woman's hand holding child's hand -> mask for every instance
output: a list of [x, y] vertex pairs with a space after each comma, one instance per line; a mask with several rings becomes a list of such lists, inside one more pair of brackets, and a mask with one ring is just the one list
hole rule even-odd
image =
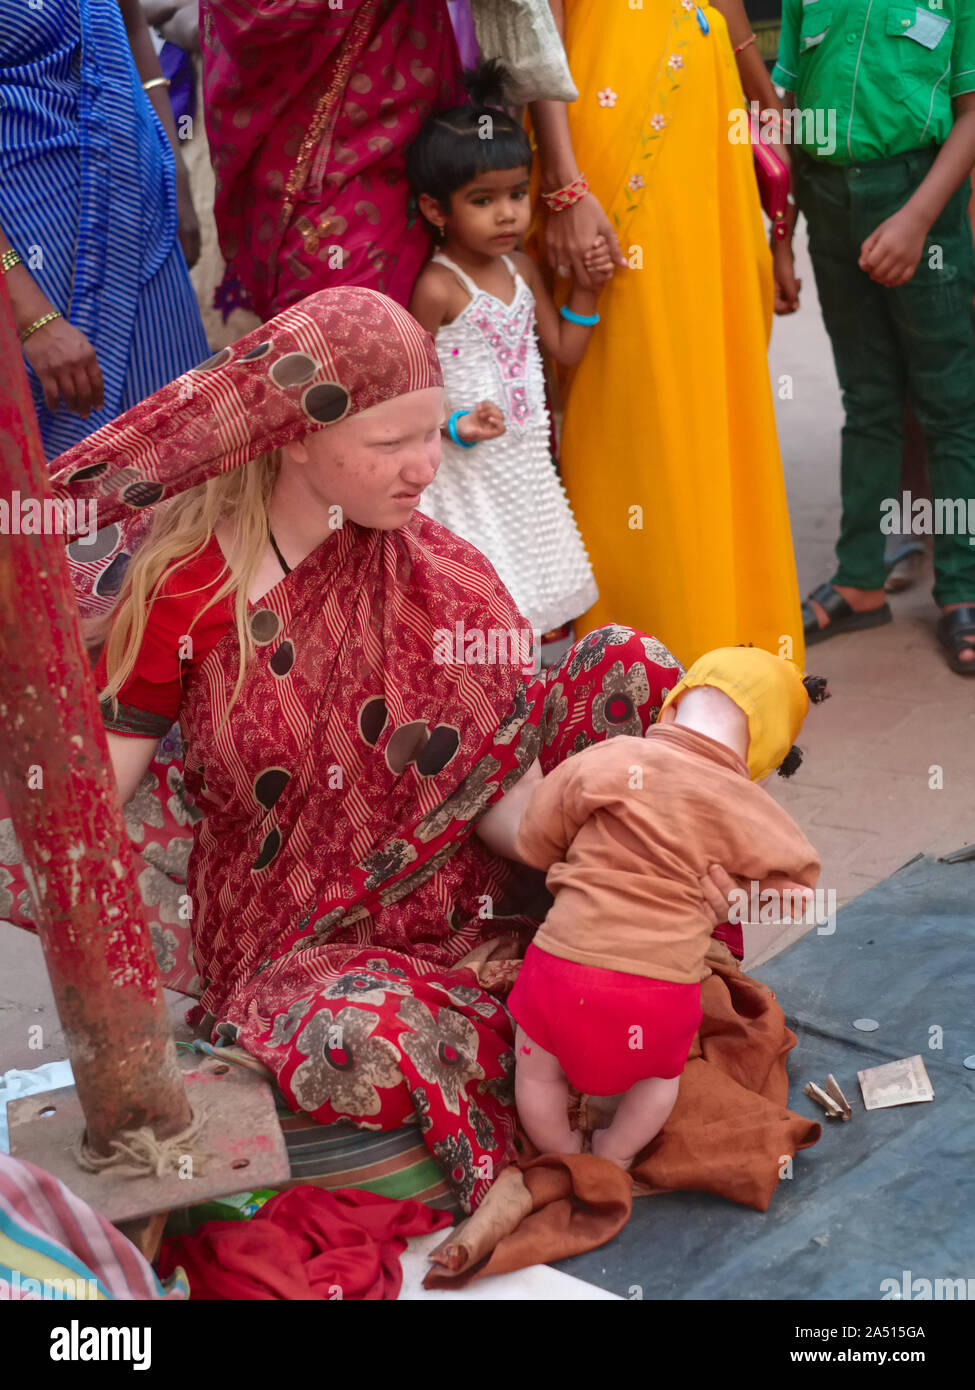
[[577, 202], [557, 213], [547, 215], [545, 225], [545, 241], [550, 267], [558, 273], [573, 274], [577, 282], [584, 290], [597, 288], [596, 282], [590, 279], [585, 258], [595, 241], [604, 237], [609, 248], [612, 263], [621, 268], [628, 266], [612, 226], [594, 195], [589, 193]]
[[491, 401], [480, 401], [469, 413], [457, 419], [456, 428], [459, 436], [465, 443], [479, 443], [495, 438], [505, 433], [505, 424], [503, 411]]

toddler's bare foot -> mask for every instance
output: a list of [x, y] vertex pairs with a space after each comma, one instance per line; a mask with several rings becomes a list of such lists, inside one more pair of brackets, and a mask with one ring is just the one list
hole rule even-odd
[[591, 1147], [592, 1153], [598, 1156], [606, 1158], [615, 1163], [625, 1171], [629, 1171], [636, 1155], [622, 1156], [613, 1151], [612, 1144], [607, 1142], [609, 1134], [609, 1129], [598, 1129], [593, 1132]]

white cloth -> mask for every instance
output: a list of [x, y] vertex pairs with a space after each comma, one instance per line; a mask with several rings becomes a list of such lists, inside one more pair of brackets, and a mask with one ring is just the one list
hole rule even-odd
[[9, 1130], [6, 1114], [7, 1102], [42, 1092], [72, 1085], [74, 1080], [70, 1061], [64, 1060], [45, 1064], [35, 1069], [12, 1069], [0, 1075], [0, 1152], [9, 1153]]
[[471, 408], [480, 400], [492, 400], [504, 412], [506, 433], [465, 450], [444, 439], [441, 467], [434, 482], [424, 491], [419, 509], [477, 547], [490, 560], [524, 616], [541, 634], [576, 618], [596, 601], [598, 592], [586, 551], [550, 454], [550, 429], [541, 359], [535, 336], [535, 307], [532, 293], [508, 257], [502, 257], [514, 280], [515, 294], [510, 306], [478, 286], [439, 250], [432, 259], [453, 271], [472, 298], [455, 320], [439, 329], [435, 341], [444, 374], [448, 411]]

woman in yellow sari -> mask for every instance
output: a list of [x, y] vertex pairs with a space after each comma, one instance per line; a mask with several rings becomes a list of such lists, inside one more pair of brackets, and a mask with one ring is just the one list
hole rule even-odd
[[[654, 632], [687, 664], [712, 647], [750, 642], [803, 663], [804, 653], [796, 572], [766, 356], [773, 300], [772, 270], [749, 144], [732, 143], [732, 113], [744, 107], [742, 84], [724, 16], [716, 7], [683, 0], [564, 0], [564, 42], [579, 99], [566, 108], [576, 168], [540, 169], [542, 190], [559, 187], [582, 170], [618, 237], [629, 268], [619, 270], [599, 301], [600, 321], [582, 363], [566, 382], [561, 472], [595, 570], [601, 598], [576, 624], [576, 636], [612, 620]], [[748, 37], [743, 67], [750, 90], [752, 68], [762, 66]], [[741, 5], [724, 2], [736, 30], [745, 23]], [[568, 214], [549, 214], [549, 226]]]

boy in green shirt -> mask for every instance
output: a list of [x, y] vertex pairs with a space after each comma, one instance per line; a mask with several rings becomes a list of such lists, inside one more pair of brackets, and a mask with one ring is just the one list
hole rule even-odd
[[[942, 518], [967, 514], [967, 498], [975, 508], [975, 254], [968, 214], [971, 169], [975, 163], [975, 0], [930, 0], [912, 5], [870, 0], [784, 0], [780, 46], [773, 77], [807, 118], [792, 125], [798, 136], [793, 168], [797, 203], [807, 217], [811, 259], [846, 410], [841, 457], [842, 521], [834, 580], [819, 586], [802, 606], [807, 646], [839, 632], [880, 625], [892, 619], [884, 592], [884, 541], [880, 523], [899, 487], [905, 406], [909, 396], [927, 444], [934, 497], [957, 502], [940, 508]], [[935, 536], [935, 599], [943, 611], [936, 630], [954, 671], [975, 675], [975, 549], [966, 527]], [[773, 246], [778, 307], [793, 310], [799, 303], [789, 240]], [[829, 112], [836, 140], [817, 146], [815, 113]]]

